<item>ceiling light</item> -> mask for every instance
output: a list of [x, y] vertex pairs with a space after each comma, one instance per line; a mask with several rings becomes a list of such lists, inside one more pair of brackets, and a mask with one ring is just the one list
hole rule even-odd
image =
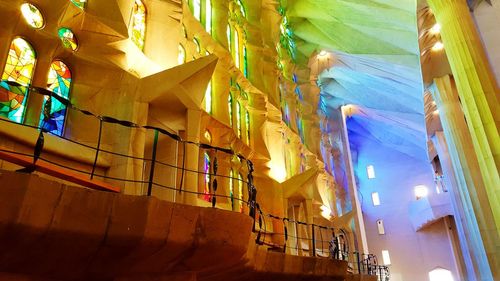
[[439, 110], [436, 110], [432, 113], [435, 115], [439, 115]]
[[429, 32], [432, 34], [436, 34], [440, 33], [441, 27], [442, 26], [438, 23], [435, 24], [435, 25], [430, 28]]
[[414, 191], [415, 196], [417, 200], [421, 199], [422, 198], [427, 197], [428, 193], [428, 190], [426, 186], [422, 185], [417, 185], [419, 186], [415, 186]]
[[318, 56], [323, 57], [327, 55], [327, 52], [324, 50], [320, 51], [320, 52]]
[[443, 49], [444, 48], [444, 44], [442, 42], [438, 41], [439, 42], [436, 42], [432, 48], [433, 51], [439, 51]]

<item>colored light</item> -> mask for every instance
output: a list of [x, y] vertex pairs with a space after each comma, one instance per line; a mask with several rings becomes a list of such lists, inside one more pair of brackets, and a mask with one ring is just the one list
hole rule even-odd
[[414, 190], [414, 194], [415, 194], [417, 200], [421, 199], [422, 198], [427, 197], [428, 193], [428, 188], [426, 186], [422, 185], [417, 185], [419, 186], [415, 186]]
[[432, 34], [436, 34], [440, 33], [441, 27], [439, 23], [436, 23], [435, 25], [430, 28], [429, 32]]
[[439, 268], [430, 271], [429, 274], [429, 280], [432, 281], [454, 281], [451, 271], [445, 269]]
[[21, 10], [22, 14], [26, 21], [29, 25], [36, 29], [41, 29], [44, 25], [44, 21], [43, 17], [41, 13], [37, 7], [29, 3], [25, 3], [21, 5]]
[[323, 57], [327, 55], [327, 52], [324, 50], [320, 51], [321, 52], [317, 55], [320, 57]]
[[438, 41], [439, 42], [436, 42], [432, 48], [433, 51], [439, 51], [443, 49], [444, 48], [444, 44], [442, 42]]

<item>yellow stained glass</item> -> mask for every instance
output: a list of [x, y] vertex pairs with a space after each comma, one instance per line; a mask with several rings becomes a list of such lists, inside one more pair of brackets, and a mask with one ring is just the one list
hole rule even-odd
[[186, 52], [184, 48], [181, 44], [179, 44], [178, 49], [178, 64], [181, 65], [179, 64], [184, 64], [186, 61]]
[[85, 9], [85, 7], [87, 0], [70, 0], [75, 6], [83, 10]]
[[[28, 91], [27, 87], [31, 82], [32, 77], [36, 60], [36, 54], [32, 47], [28, 42], [21, 38], [15, 38], [11, 44], [7, 60], [0, 84], [0, 115], [8, 118], [16, 122], [22, 122], [24, 115], [25, 104], [27, 99]], [[18, 83], [24, 86], [12, 86], [6, 83], [6, 81], [12, 81]]]
[[131, 29], [131, 38], [134, 43], [139, 49], [143, 50], [145, 45], [146, 23], [146, 18], [147, 14], [145, 6], [141, 0], [135, 0], [132, 14]]
[[25, 3], [21, 5], [21, 11], [24, 18], [29, 25], [36, 29], [41, 29], [44, 25], [44, 20], [43, 16], [38, 8], [32, 4], [28, 3]]
[[61, 40], [64, 47], [70, 49], [74, 51], [76, 51], [78, 47], [78, 42], [75, 35], [74, 34], [70, 29], [66, 28], [60, 28], [58, 32], [59, 37]]

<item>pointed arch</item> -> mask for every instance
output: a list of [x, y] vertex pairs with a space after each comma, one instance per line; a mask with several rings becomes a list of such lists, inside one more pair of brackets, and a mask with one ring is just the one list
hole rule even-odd
[[131, 26], [130, 28], [131, 38], [135, 45], [142, 51], [144, 50], [146, 30], [146, 26], [147, 10], [145, 4], [140, 0], [135, 0], [132, 13]]
[[[67, 107], [57, 99], [45, 96], [41, 114], [39, 126], [44, 130], [55, 135], [61, 136], [63, 135], [66, 116], [67, 111]], [[72, 83], [72, 75], [68, 66], [63, 62], [59, 60], [52, 61], [50, 68], [47, 83], [47, 88], [58, 96], [68, 101]]]
[[184, 64], [186, 61], [186, 53], [185, 49], [182, 44], [179, 44], [178, 49], [178, 64]]
[[210, 114], [212, 114], [212, 82], [211, 80], [208, 84], [205, 94], [205, 111]]
[[[11, 43], [6, 64], [5, 65], [0, 84], [0, 116], [4, 116], [13, 121], [20, 123], [23, 121], [25, 110], [25, 105], [29, 94], [28, 87], [31, 83], [32, 78], [36, 61], [36, 54], [31, 44], [22, 38], [16, 37]], [[8, 81], [15, 82], [22, 86], [13, 86], [6, 83]]]
[[246, 10], [241, 0], [237, 0], [237, 4], [242, 15], [242, 16], [246, 18]]
[[203, 200], [210, 201], [211, 196], [210, 195], [210, 180], [211, 182], [210, 168], [211, 160], [209, 155], [208, 152], [204, 152], [203, 162], [204, 182], [203, 196]]

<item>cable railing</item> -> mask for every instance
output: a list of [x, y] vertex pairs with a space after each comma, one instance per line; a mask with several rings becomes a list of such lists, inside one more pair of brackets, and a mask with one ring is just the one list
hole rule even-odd
[[[253, 180], [254, 167], [252, 161], [230, 149], [186, 140], [180, 136], [158, 127], [142, 125], [108, 116], [101, 116], [76, 107], [67, 100], [48, 90], [36, 87], [29, 87], [30, 91], [58, 101], [74, 114], [81, 114], [91, 117], [97, 121], [95, 146], [63, 136], [53, 135], [94, 152], [93, 163], [86, 169], [59, 162], [50, 158], [44, 147], [45, 134], [49, 134], [43, 121], [37, 126], [19, 123], [0, 117], [0, 122], [7, 122], [38, 130], [38, 137], [32, 153], [28, 153], [0, 148], [0, 152], [5, 152], [34, 158], [32, 166], [19, 170], [23, 172], [36, 172], [36, 161], [44, 161], [56, 166], [82, 175], [91, 180], [98, 178], [107, 181], [123, 184], [135, 184], [143, 187], [143, 195], [152, 196], [155, 191], [169, 191], [175, 195], [188, 194], [195, 196], [213, 207], [220, 207], [247, 214], [254, 220], [253, 230], [256, 235], [256, 244], [265, 246], [271, 251], [278, 251], [288, 254], [329, 258], [348, 262], [349, 273], [358, 274], [378, 275], [380, 281], [388, 281], [389, 268], [377, 265], [376, 258], [372, 255], [360, 255], [349, 251], [348, 235], [345, 230], [278, 216], [265, 212], [257, 201], [257, 190]], [[148, 135], [153, 134], [150, 156], [138, 155], [131, 155], [127, 152], [120, 152], [114, 145], [107, 149], [104, 141], [110, 130], [114, 132], [121, 129], [140, 130], [145, 134], [145, 139], [151, 140]], [[134, 177], [113, 175], [98, 168], [99, 159], [107, 155], [129, 161], [136, 161], [143, 166], [139, 176]], [[200, 151], [200, 155], [208, 154], [212, 156], [208, 164], [198, 165], [198, 169], [188, 168], [186, 157], [188, 146], [196, 146]], [[235, 162], [240, 163], [240, 171], [246, 173], [246, 180], [242, 177], [228, 176], [228, 168], [222, 171], [218, 161]], [[181, 159], [175, 157], [169, 159], [171, 152], [164, 148], [172, 145], [171, 141], [182, 151]], [[198, 186], [187, 189], [187, 177], [198, 177]], [[50, 120], [50, 102], [46, 102], [43, 110], [44, 120]], [[2, 81], [13, 87], [25, 87], [14, 82]], [[225, 189], [219, 189], [220, 181], [226, 181]], [[111, 125], [118, 127], [107, 128]]]

